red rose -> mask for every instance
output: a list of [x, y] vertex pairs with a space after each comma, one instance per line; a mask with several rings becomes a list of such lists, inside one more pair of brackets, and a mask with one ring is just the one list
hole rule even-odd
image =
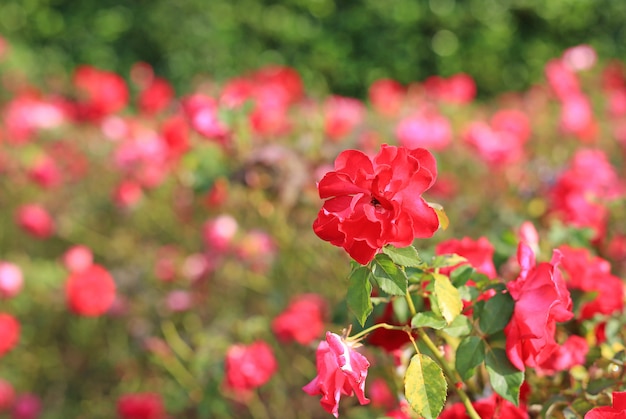
[[155, 393], [138, 393], [134, 394], [127, 394], [120, 397], [117, 403], [117, 410], [118, 414], [121, 419], [159, 419], [165, 417], [165, 409], [160, 395]]
[[581, 319], [590, 319], [596, 314], [611, 314], [622, 309], [624, 305], [624, 287], [621, 279], [611, 274], [611, 266], [609, 262], [601, 258], [591, 255], [588, 250], [583, 248], [577, 249], [564, 245], [559, 248], [563, 255], [563, 267], [568, 279], [567, 284], [569, 288], [597, 294], [593, 300], [584, 302], [581, 307]]
[[626, 391], [622, 391], [618, 392], [613, 392], [613, 407], [606, 406], [593, 408], [584, 416], [584, 419], [622, 419], [626, 417]]
[[350, 343], [346, 342], [339, 336], [327, 331], [325, 341], [320, 342], [317, 351], [316, 359], [318, 375], [302, 389], [309, 395], [322, 395], [320, 403], [324, 410], [338, 418], [339, 402], [341, 395], [351, 396], [355, 394], [361, 405], [367, 404], [371, 401], [365, 397], [364, 390], [365, 382], [370, 364], [364, 356], [354, 350]]
[[20, 332], [20, 325], [18, 321], [12, 316], [8, 314], [4, 313], [0, 313], [0, 358], [16, 346], [19, 340]]
[[127, 105], [129, 93], [124, 79], [116, 73], [98, 69], [87, 65], [84, 65], [77, 68], [74, 75], [74, 84], [81, 95], [79, 106], [79, 114], [87, 119], [98, 120], [106, 116], [114, 113], [122, 109]]
[[266, 342], [258, 341], [250, 345], [237, 344], [230, 347], [227, 352], [225, 362], [225, 386], [229, 389], [235, 391], [239, 395], [245, 397], [248, 392], [268, 382], [277, 369], [277, 363], [271, 348]]
[[66, 293], [68, 304], [72, 311], [79, 315], [88, 316], [98, 316], [103, 314], [110, 308], [114, 301], [115, 297], [115, 283], [111, 275], [101, 266], [94, 264], [83, 270], [72, 272], [66, 282]]
[[514, 313], [509, 323], [504, 330], [506, 337], [506, 352], [511, 362], [520, 370], [524, 370], [526, 366], [535, 367], [539, 366], [552, 356], [559, 346], [555, 340], [556, 322], [567, 321], [573, 317], [571, 296], [558, 268], [562, 253], [556, 250], [550, 263], [545, 262], [535, 266], [535, 255], [528, 245], [521, 242], [518, 248], [518, 260], [522, 269], [518, 278], [506, 285], [515, 303]]
[[322, 297], [316, 294], [305, 294], [299, 296], [292, 300], [286, 310], [274, 319], [272, 323], [272, 330], [280, 341], [286, 342], [292, 340], [304, 345], [308, 344], [319, 337], [324, 330], [324, 320], [326, 309], [326, 303]]
[[[468, 263], [479, 272], [484, 274], [491, 278], [495, 278], [497, 275], [493, 261], [493, 257], [495, 249], [486, 237], [480, 237], [477, 241], [467, 237], [460, 240], [456, 239], [452, 239], [439, 243], [436, 247], [436, 255], [451, 254], [456, 254], [466, 258]], [[451, 268], [442, 273], [454, 270]]]
[[402, 147], [383, 145], [379, 153], [372, 158], [357, 150], [345, 150], [335, 160], [334, 170], [327, 173], [318, 185], [319, 197], [326, 200], [313, 225], [314, 232], [321, 238], [345, 249], [353, 259], [362, 264], [368, 264], [384, 245], [391, 244], [399, 248], [409, 246], [415, 238], [424, 238], [431, 237], [439, 227], [439, 221], [436, 213], [420, 195], [430, 188], [436, 179], [437, 172], [435, 160], [431, 153], [424, 149], [409, 149]]

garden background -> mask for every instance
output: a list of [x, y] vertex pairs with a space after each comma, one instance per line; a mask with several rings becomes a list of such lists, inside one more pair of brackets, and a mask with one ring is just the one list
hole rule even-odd
[[[383, 143], [428, 148], [437, 158], [439, 177], [426, 197], [444, 207], [450, 227], [414, 244], [425, 261], [435, 255], [437, 244], [456, 238], [487, 239], [498, 276], [511, 281], [520, 228], [528, 220], [538, 230], [538, 259], [549, 260], [553, 248], [565, 245], [584, 249], [609, 264], [612, 277], [626, 275], [625, 175], [626, 125], [626, 25], [626, 3], [620, 1], [446, 0], [437, 1], [229, 0], [132, 1], [4, 0], [0, 5], [0, 312], [18, 320], [20, 330], [0, 327], [0, 418], [226, 418], [331, 417], [301, 388], [316, 376], [315, 349], [325, 330], [361, 329], [345, 302], [351, 259], [342, 251], [317, 237], [311, 227], [321, 206], [316, 185], [341, 151], [355, 147], [373, 156]], [[623, 297], [610, 309], [569, 324], [569, 332], [584, 336], [592, 350], [580, 369], [559, 374], [549, 392], [527, 403], [532, 418], [553, 405], [576, 412], [609, 402], [610, 391], [624, 386], [624, 371], [596, 362], [602, 355], [598, 327], [606, 331], [604, 352], [623, 353], [624, 323]], [[355, 400], [341, 401], [342, 418], [379, 418], [398, 407], [402, 384], [386, 344], [364, 340], [364, 351], [372, 364], [368, 386], [372, 405], [359, 406]], [[262, 383], [227, 383], [227, 352], [256, 342], [268, 344], [277, 366]], [[115, 284], [73, 295], [68, 280], [93, 264], [103, 267]], [[120, 398], [135, 393], [156, 395], [141, 414], [120, 412]], [[295, 299], [305, 295], [311, 319], [276, 322]], [[599, 368], [606, 385], [590, 397], [585, 396], [592, 369]], [[578, 310], [604, 291], [579, 288]], [[468, 257], [479, 244], [453, 251]], [[389, 316], [382, 305], [375, 307], [373, 317]], [[306, 329], [316, 336], [299, 338], [297, 329]], [[573, 400], [586, 399], [585, 407], [572, 409]], [[100, 309], [98, 300], [112, 299]]]

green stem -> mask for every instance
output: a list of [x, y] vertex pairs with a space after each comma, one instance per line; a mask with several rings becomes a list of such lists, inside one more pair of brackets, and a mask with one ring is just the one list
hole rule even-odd
[[361, 338], [374, 330], [379, 328], [383, 328], [389, 330], [406, 330], [407, 326], [392, 325], [384, 323], [378, 323], [352, 336], [346, 338], [346, 340], [355, 341]]
[[[436, 361], [442, 369], [450, 386], [454, 389], [465, 407], [471, 419], [481, 419], [480, 417], [474, 408], [468, 395], [462, 388], [457, 387], [455, 377], [457, 375], [454, 370], [450, 367], [438, 348], [422, 328], [417, 328], [416, 330], [420, 339], [430, 350]], [[408, 291], [405, 295], [410, 311], [413, 317], [417, 314], [413, 302]]]

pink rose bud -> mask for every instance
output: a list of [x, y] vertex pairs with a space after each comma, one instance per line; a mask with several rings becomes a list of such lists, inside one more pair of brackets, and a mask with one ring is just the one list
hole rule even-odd
[[20, 292], [23, 286], [23, 276], [20, 267], [12, 263], [0, 261], [0, 297], [7, 298], [12, 298]]

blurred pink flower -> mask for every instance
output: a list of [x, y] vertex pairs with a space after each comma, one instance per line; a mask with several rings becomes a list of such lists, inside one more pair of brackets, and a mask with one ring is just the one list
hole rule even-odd
[[35, 419], [39, 418], [42, 410], [42, 405], [39, 397], [30, 393], [24, 393], [18, 395], [15, 399], [11, 413], [11, 419]]
[[193, 297], [191, 293], [185, 290], [175, 290], [168, 293], [166, 297], [166, 305], [167, 309], [171, 312], [181, 312], [189, 310], [192, 306], [193, 302]]
[[396, 127], [395, 134], [401, 145], [410, 149], [420, 148], [421, 147], [437, 151], [441, 151], [450, 145], [452, 138], [452, 131], [450, 123], [447, 118], [433, 110], [428, 111], [422, 111], [409, 116], [401, 120]]
[[28, 175], [30, 179], [41, 187], [47, 189], [55, 188], [62, 184], [63, 180], [63, 176], [56, 162], [48, 155], [42, 155], [34, 162], [28, 170]]
[[70, 309], [76, 314], [84, 316], [99, 316], [105, 313], [111, 306], [115, 300], [116, 286], [112, 276], [100, 265], [93, 264], [86, 269], [75, 272], [71, 272], [66, 281], [65, 287], [67, 303]]
[[332, 141], [338, 141], [351, 134], [357, 126], [361, 124], [364, 118], [365, 110], [363, 103], [356, 99], [347, 97], [338, 96], [334, 95], [327, 98], [323, 106], [325, 122], [324, 128], [326, 136]]
[[283, 342], [295, 341], [302, 345], [306, 345], [319, 338], [323, 332], [325, 327], [324, 322], [328, 306], [325, 301], [320, 295], [314, 294], [304, 294], [296, 297], [291, 300], [287, 308], [272, 321], [272, 330], [279, 340]]
[[137, 206], [143, 196], [143, 191], [140, 185], [134, 180], [127, 179], [121, 181], [115, 188], [112, 195], [113, 202], [120, 208], [127, 209]]
[[237, 221], [230, 215], [224, 214], [206, 221], [202, 227], [202, 235], [205, 246], [212, 251], [222, 253], [230, 249], [232, 245], [239, 228]]
[[565, 50], [562, 57], [563, 62], [571, 69], [574, 71], [580, 71], [587, 70], [593, 67], [597, 60], [597, 54], [593, 47], [586, 44], [576, 45]]
[[11, 298], [16, 296], [22, 289], [24, 280], [21, 268], [17, 265], [13, 263], [4, 261], [0, 261], [0, 298]]
[[476, 83], [470, 75], [463, 73], [459, 73], [447, 78], [436, 76], [431, 76], [425, 80], [424, 85], [427, 94], [434, 99], [443, 102], [457, 104], [466, 104], [471, 102], [476, 96]]
[[230, 128], [220, 119], [218, 105], [217, 101], [211, 97], [201, 93], [195, 93], [182, 99], [183, 108], [192, 128], [206, 138], [214, 141], [225, 146], [230, 135]]
[[564, 61], [560, 59], [552, 59], [545, 65], [545, 72], [548, 83], [556, 96], [561, 101], [565, 101], [569, 96], [574, 95], [581, 94], [579, 79], [572, 69], [566, 65]]
[[375, 111], [387, 117], [393, 117], [399, 114], [402, 107], [406, 93], [406, 88], [396, 81], [391, 79], [378, 79], [369, 87], [369, 99]]
[[14, 144], [23, 144], [30, 140], [30, 137], [40, 130], [45, 129], [53, 129], [58, 127], [67, 122], [70, 117], [69, 107], [66, 102], [59, 99], [47, 99], [41, 98], [39, 94], [32, 92], [27, 92], [20, 94], [11, 100], [7, 105], [4, 111], [4, 122], [6, 129], [7, 137], [7, 142]]
[[388, 410], [394, 408], [398, 403], [398, 397], [391, 390], [386, 380], [379, 377], [370, 381], [368, 388], [368, 395], [371, 400], [372, 407], [384, 409]]
[[78, 272], [83, 271], [90, 267], [93, 263], [93, 254], [90, 248], [84, 245], [75, 245], [66, 250], [62, 258], [65, 268], [70, 272]]
[[16, 222], [24, 231], [36, 238], [45, 239], [49, 237], [54, 233], [55, 227], [54, 221], [45, 208], [38, 204], [26, 204], [18, 208], [16, 216]]
[[256, 341], [250, 345], [238, 344], [231, 346], [227, 352], [225, 362], [225, 371], [224, 384], [227, 389], [235, 392], [237, 396], [244, 400], [250, 396], [250, 391], [268, 382], [277, 370], [278, 366], [271, 347], [265, 341]]
[[366, 358], [355, 350], [351, 343], [344, 341], [340, 336], [327, 331], [325, 340], [320, 342], [316, 355], [316, 362], [318, 375], [307, 385], [302, 388], [306, 393], [313, 396], [318, 395], [322, 396], [320, 403], [324, 410], [338, 418], [339, 401], [342, 395], [349, 396], [355, 395], [361, 405], [369, 404], [370, 400], [364, 395], [365, 382], [370, 364]]

